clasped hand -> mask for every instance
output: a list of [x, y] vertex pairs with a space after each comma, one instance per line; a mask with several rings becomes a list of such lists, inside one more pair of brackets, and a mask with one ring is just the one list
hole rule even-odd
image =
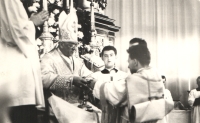
[[34, 24], [35, 26], [39, 26], [43, 24], [43, 23], [49, 19], [49, 16], [48, 11], [42, 10], [44, 11], [42, 11], [38, 13], [33, 13], [30, 18], [30, 19]]

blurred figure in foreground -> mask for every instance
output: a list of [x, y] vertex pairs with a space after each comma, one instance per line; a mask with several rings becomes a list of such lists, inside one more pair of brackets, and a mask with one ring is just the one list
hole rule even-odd
[[[44, 21], [48, 20], [48, 12], [44, 11], [29, 18], [27, 14], [21, 1], [19, 0], [1, 0], [0, 3], [0, 63], [0, 84], [5, 82], [9, 85], [10, 90], [17, 89], [16, 93], [11, 93], [8, 95], [12, 97], [9, 102], [10, 112], [10, 119], [12, 123], [37, 123], [37, 111], [36, 106], [40, 105], [44, 107], [44, 102], [43, 89], [42, 85], [39, 58], [35, 40], [35, 26], [43, 25]], [[6, 94], [5, 92], [0, 94]]]

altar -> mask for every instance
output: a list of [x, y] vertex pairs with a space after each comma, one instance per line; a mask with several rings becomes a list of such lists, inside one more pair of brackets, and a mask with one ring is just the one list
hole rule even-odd
[[192, 113], [191, 115], [191, 110], [172, 110], [167, 116], [167, 123], [192, 123], [191, 119]]

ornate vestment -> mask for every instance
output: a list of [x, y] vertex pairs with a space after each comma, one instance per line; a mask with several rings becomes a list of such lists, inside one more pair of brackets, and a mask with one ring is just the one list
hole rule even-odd
[[[71, 66], [68, 59], [67, 61], [65, 57], [57, 48], [55, 49], [54, 49], [43, 57], [41, 61], [43, 83], [44, 87], [54, 94], [54, 95], [49, 98], [48, 100], [56, 117], [58, 121], [62, 123], [69, 122], [75, 122], [85, 123], [87, 119], [89, 123], [98, 121], [100, 116], [96, 116], [101, 114], [100, 110], [94, 107], [94, 113], [89, 113], [83, 109], [81, 112], [73, 113], [80, 110], [77, 106], [80, 104], [80, 98], [81, 90], [73, 85], [72, 86], [73, 76], [85, 77], [88, 76], [93, 73], [85, 67], [83, 60], [79, 58], [74, 56], [72, 57], [73, 61], [72, 65]], [[57, 98], [59, 97], [65, 100], [66, 101], [62, 101], [61, 99]], [[68, 107], [65, 106], [69, 105]], [[57, 97], [54, 96], [56, 95]]]
[[71, 86], [72, 79], [73, 81], [73, 76], [78, 76], [83, 77], [92, 74], [92, 72], [86, 68], [83, 61], [80, 58], [73, 56], [73, 67], [71, 66], [69, 62], [64, 59], [60, 51], [56, 48], [55, 48], [41, 59], [42, 77], [44, 88], [50, 89], [55, 95], [60, 97], [65, 100], [71, 103], [78, 103], [79, 101], [79, 99], [80, 89], [72, 85]]

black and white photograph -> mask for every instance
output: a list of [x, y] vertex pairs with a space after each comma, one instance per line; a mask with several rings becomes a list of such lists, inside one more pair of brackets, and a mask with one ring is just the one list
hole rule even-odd
[[200, 123], [200, 0], [0, 0], [0, 123]]

